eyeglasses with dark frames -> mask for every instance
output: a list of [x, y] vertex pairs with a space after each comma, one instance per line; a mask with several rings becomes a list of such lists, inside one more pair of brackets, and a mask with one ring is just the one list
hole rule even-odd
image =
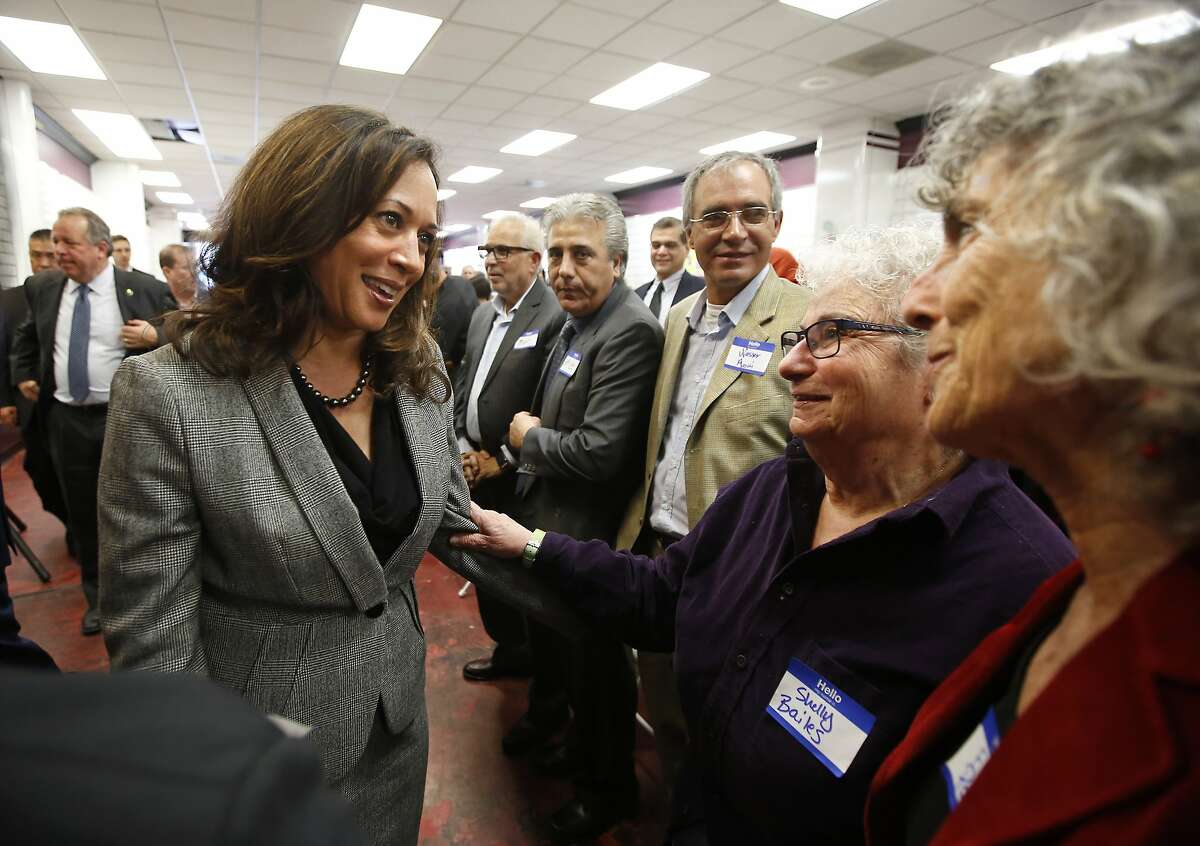
[[477, 249], [480, 258], [486, 260], [489, 254], [494, 253], [498, 260], [506, 260], [515, 252], [534, 252], [534, 249], [516, 246], [500, 245], [491, 246], [485, 245], [480, 245]]
[[764, 206], [752, 206], [743, 209], [730, 211], [724, 210], [718, 210], [707, 213], [698, 218], [690, 218], [688, 223], [699, 224], [707, 231], [715, 232], [724, 230], [732, 218], [739, 217], [745, 226], [761, 226], [774, 217], [779, 212]]
[[839, 352], [842, 334], [848, 332], [891, 333], [905, 335], [921, 335], [926, 334], [910, 327], [874, 323], [842, 318], [818, 320], [804, 329], [783, 332], [781, 336], [782, 351], [786, 356], [802, 339], [806, 342], [813, 357], [819, 359], [833, 357]]

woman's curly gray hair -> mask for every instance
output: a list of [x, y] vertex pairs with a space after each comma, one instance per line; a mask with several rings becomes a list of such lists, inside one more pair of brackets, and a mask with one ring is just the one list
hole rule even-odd
[[953, 206], [973, 168], [985, 154], [999, 154], [1010, 169], [1002, 195], [988, 202], [1003, 203], [1014, 225], [1002, 233], [1016, 247], [1049, 268], [1042, 296], [1068, 352], [1051, 379], [1084, 382], [1102, 393], [1127, 420], [1119, 449], [1134, 461], [1138, 444], [1155, 443], [1161, 472], [1137, 473], [1148, 483], [1137, 492], [1169, 515], [1170, 530], [1190, 542], [1200, 531], [1200, 345], [1200, 31], [1161, 44], [1133, 47], [1126, 53], [1049, 66], [1028, 77], [998, 79], [936, 115], [922, 151], [932, 177], [920, 196], [930, 207], [944, 210]]
[[[941, 246], [940, 231], [934, 224], [915, 221], [886, 227], [856, 227], [845, 230], [832, 240], [821, 242], [803, 256], [800, 283], [821, 295], [850, 288], [865, 296], [871, 305], [870, 313], [861, 315], [862, 319], [890, 324], [903, 324], [901, 302], [917, 276], [931, 265]], [[905, 365], [916, 368], [925, 361], [925, 335], [898, 336]]]

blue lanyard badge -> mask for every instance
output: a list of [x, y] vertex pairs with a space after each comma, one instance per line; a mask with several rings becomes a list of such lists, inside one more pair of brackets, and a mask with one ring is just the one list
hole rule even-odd
[[569, 379], [575, 373], [579, 366], [581, 358], [581, 354], [576, 351], [571, 351], [566, 354], [563, 359], [557, 372]]
[[531, 348], [535, 347], [537, 343], [539, 334], [537, 330], [530, 330], [521, 334], [515, 342], [513, 348], [516, 350]]
[[842, 691], [797, 659], [792, 658], [766, 710], [785, 729], [839, 779], [844, 775], [872, 729], [876, 718]]
[[734, 337], [723, 366], [727, 368], [751, 374], [757, 376], [762, 376], [766, 373], [775, 345], [770, 342]]
[[990, 706], [982, 721], [971, 734], [964, 743], [941, 767], [941, 772], [947, 788], [948, 806], [952, 810], [957, 806], [984, 767], [999, 744], [1000, 736], [994, 710]]

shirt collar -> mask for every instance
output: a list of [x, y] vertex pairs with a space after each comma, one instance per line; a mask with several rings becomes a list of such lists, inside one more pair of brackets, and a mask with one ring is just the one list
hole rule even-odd
[[538, 282], [536, 276], [526, 290], [510, 310], [506, 314], [504, 310], [503, 301], [497, 292], [492, 292], [491, 302], [492, 306], [498, 315], [503, 318], [513, 316]]
[[[99, 292], [105, 289], [115, 288], [115, 277], [114, 268], [111, 263], [106, 263], [101, 272], [88, 283], [90, 291]], [[70, 290], [73, 294], [82, 284], [68, 278], [70, 285]]]
[[[764, 281], [771, 267], [769, 263], [723, 308], [720, 322], [728, 321], [730, 325], [735, 326], [740, 322]], [[700, 326], [707, 304], [707, 296], [698, 297], [688, 316], [688, 323], [693, 331], [697, 331]]]
[[682, 267], [680, 269], [666, 278], [659, 281], [665, 292], [673, 292], [678, 285], [682, 277], [684, 271]]

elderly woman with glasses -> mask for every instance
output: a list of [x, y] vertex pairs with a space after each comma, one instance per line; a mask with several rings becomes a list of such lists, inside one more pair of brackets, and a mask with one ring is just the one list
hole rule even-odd
[[1080, 561], [1045, 585], [1013, 621], [990, 636], [932, 696], [874, 786], [866, 824], [877, 844], [1167, 844], [1200, 842], [1200, 333], [1200, 32], [1169, 42], [996, 80], [942, 113], [924, 151], [933, 179], [923, 196], [945, 215], [945, 243], [937, 262], [917, 282], [904, 306], [909, 321], [928, 329], [935, 391], [927, 422], [940, 442], [1017, 463], [1050, 493], [1079, 549]]
[[600, 542], [578, 542], [559, 534], [527, 530], [499, 513], [472, 510], [480, 532], [451, 542], [502, 557], [521, 557], [591, 618], [636, 648], [675, 652], [679, 687], [692, 741], [691, 757], [676, 793], [672, 843], [851, 843], [863, 840], [862, 813], [868, 785], [879, 763], [902, 736], [923, 699], [987, 633], [1010, 618], [1040, 582], [1069, 562], [1073, 553], [1067, 540], [1009, 480], [1004, 465], [972, 459], [931, 439], [923, 422], [929, 398], [922, 334], [899, 324], [899, 302], [913, 279], [933, 258], [936, 238], [928, 230], [913, 227], [848, 233], [807, 261], [807, 279], [816, 289], [803, 329], [786, 332], [780, 373], [791, 382], [793, 440], [785, 455], [763, 464], [724, 489], [693, 530], [656, 559], [617, 551]]

